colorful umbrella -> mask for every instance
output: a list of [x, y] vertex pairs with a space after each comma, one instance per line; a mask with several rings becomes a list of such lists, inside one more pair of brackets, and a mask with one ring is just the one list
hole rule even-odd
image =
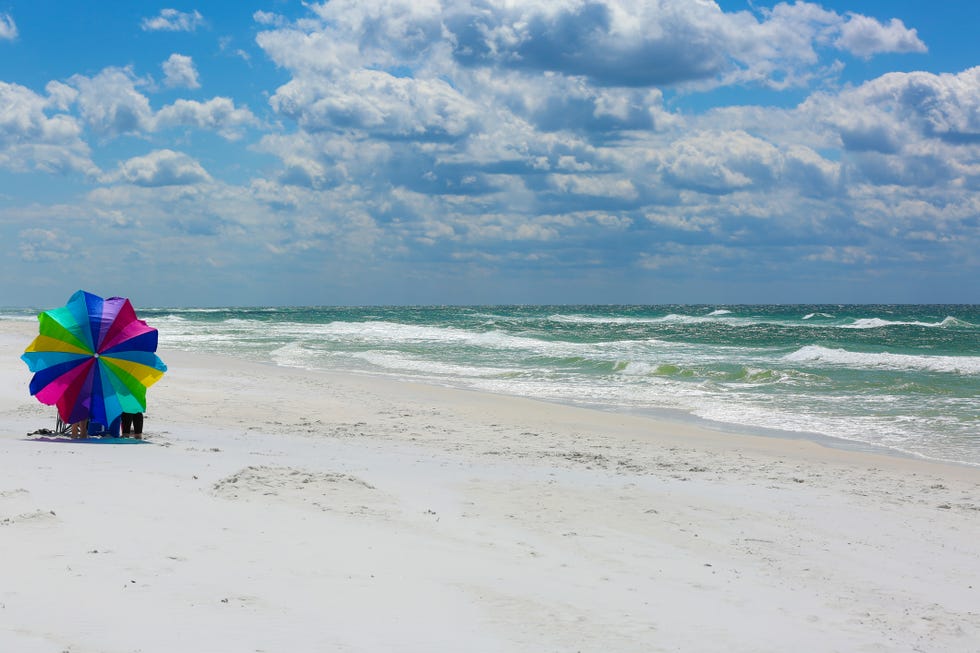
[[38, 316], [40, 335], [31, 343], [21, 358], [35, 374], [30, 384], [30, 393], [42, 403], [57, 406], [60, 418], [67, 424], [89, 419], [109, 427], [123, 412], [132, 413], [146, 412], [146, 388], [159, 380], [167, 368], [155, 353], [158, 342], [158, 331], [137, 318], [129, 299], [117, 297], [105, 299], [80, 290], [71, 297], [66, 306], [43, 312]]

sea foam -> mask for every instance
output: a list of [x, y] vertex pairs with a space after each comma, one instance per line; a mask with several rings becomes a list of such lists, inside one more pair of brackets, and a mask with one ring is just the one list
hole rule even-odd
[[938, 356], [897, 354], [886, 352], [858, 352], [835, 348], [828, 348], [817, 345], [808, 345], [783, 357], [784, 361], [796, 363], [819, 363], [857, 368], [878, 368], [919, 370], [973, 375], [980, 374], [980, 356]]
[[932, 328], [969, 327], [976, 326], [951, 316], [947, 316], [942, 320], [938, 322], [908, 321], [894, 321], [877, 318], [864, 318], [855, 320], [852, 324], [842, 325], [842, 328], [859, 329], [867, 329], [902, 326], [916, 326]]

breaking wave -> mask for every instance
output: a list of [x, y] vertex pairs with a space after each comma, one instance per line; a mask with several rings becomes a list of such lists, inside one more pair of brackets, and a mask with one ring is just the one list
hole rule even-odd
[[964, 374], [971, 375], [980, 374], [980, 356], [939, 356], [898, 354], [886, 352], [875, 353], [850, 351], [837, 348], [828, 348], [817, 345], [808, 345], [783, 357], [784, 361], [796, 363], [815, 363], [856, 368], [867, 368], [902, 369]]
[[938, 322], [908, 321], [892, 321], [879, 318], [864, 318], [855, 320], [852, 324], [842, 325], [842, 328], [857, 329], [869, 329], [900, 326], [915, 326], [931, 328], [947, 328], [960, 327], [967, 328], [976, 326], [968, 322], [963, 321], [951, 316], [947, 316], [942, 320]]

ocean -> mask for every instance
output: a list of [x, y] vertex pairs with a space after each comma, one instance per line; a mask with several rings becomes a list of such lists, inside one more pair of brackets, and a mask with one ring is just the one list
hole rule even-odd
[[885, 450], [927, 458], [980, 466], [980, 305], [741, 305], [563, 306], [490, 306], [137, 309], [140, 317], [160, 330], [160, 348], [223, 354], [281, 366], [348, 371], [629, 412], [708, 422], [724, 429], [809, 438], [843, 446]]

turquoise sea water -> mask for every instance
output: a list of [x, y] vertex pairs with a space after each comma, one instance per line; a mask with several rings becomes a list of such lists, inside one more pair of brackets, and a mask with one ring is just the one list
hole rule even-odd
[[773, 429], [890, 449], [919, 456], [980, 465], [980, 306], [948, 305], [760, 305], [714, 306], [673, 305], [669, 306], [520, 306], [192, 309], [138, 309], [141, 317], [160, 330], [161, 348], [220, 353], [284, 366], [354, 371], [618, 410], [685, 415], [748, 430]]

